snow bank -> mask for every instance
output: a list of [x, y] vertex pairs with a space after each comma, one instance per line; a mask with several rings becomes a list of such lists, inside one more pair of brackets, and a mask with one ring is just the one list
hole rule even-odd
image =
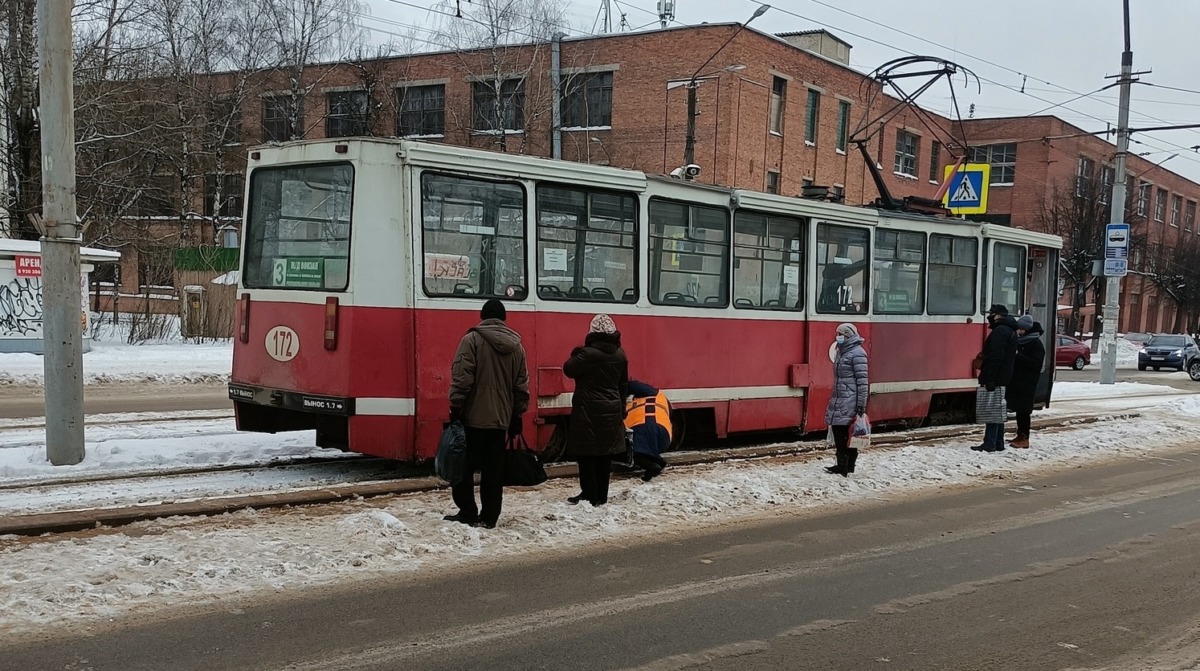
[[1111, 422], [1034, 435], [1034, 449], [987, 454], [967, 450], [970, 439], [946, 440], [864, 451], [854, 478], [831, 477], [821, 469], [830, 459], [825, 455], [783, 461], [759, 460], [671, 469], [650, 484], [624, 478], [613, 481], [609, 506], [568, 505], [564, 499], [577, 491], [573, 481], [553, 481], [537, 489], [508, 491], [499, 527], [484, 531], [441, 520], [453, 507], [445, 491], [331, 505], [309, 510], [246, 511], [207, 519], [173, 519], [134, 524], [131, 535], [120, 533], [30, 543], [10, 536], [0, 540], [0, 634], [26, 633], [51, 623], [61, 625], [187, 603], [219, 601], [265, 590], [295, 589], [401, 573], [443, 572], [448, 566], [551, 549], [577, 549], [638, 538], [660, 538], [704, 527], [946, 486], [990, 482], [1000, 473], [1017, 478], [1057, 465], [1126, 456], [1150, 455], [1167, 446], [1193, 441], [1200, 416], [1200, 397], [1160, 402], [1149, 418]]
[[1164, 395], [1175, 395], [1187, 393], [1169, 386], [1126, 382], [1118, 382], [1112, 385], [1102, 385], [1097, 382], [1065, 382], [1055, 382], [1052, 390], [1051, 403], [1061, 401], [1098, 398], [1110, 398], [1128, 396], [1138, 396], [1151, 394]]
[[[1123, 338], [1118, 338], [1116, 350], [1116, 364], [1117, 368], [1129, 368], [1136, 369], [1138, 362], [1138, 353], [1142, 347]], [[1103, 362], [1103, 347], [1097, 352], [1093, 354], [1093, 364], [1099, 367]], [[1090, 345], [1090, 340], [1084, 342]]]
[[[83, 370], [86, 385], [116, 382], [200, 383], [221, 383], [227, 381], [232, 367], [232, 343], [198, 344], [163, 344], [129, 345], [112, 342], [93, 344], [92, 350], [83, 356]], [[0, 353], [0, 385], [42, 385], [44, 377], [44, 360], [42, 356], [23, 353]]]

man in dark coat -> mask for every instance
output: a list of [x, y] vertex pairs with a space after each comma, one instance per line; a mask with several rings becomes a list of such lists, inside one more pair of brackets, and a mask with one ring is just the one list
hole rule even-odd
[[[996, 452], [1004, 450], [1005, 387], [1011, 381], [1016, 351], [1016, 320], [1010, 316], [1005, 305], [995, 304], [989, 309], [988, 318], [990, 332], [984, 344], [978, 381], [980, 388], [980, 396], [985, 399], [989, 409], [994, 410], [997, 404], [999, 421], [986, 421], [984, 443], [971, 449], [979, 451]], [[977, 401], [977, 414], [981, 406]]]
[[[461, 340], [452, 365], [452, 382], [449, 393], [451, 421], [462, 421], [466, 432], [467, 448], [466, 470], [463, 479], [452, 487], [452, 497], [460, 511], [443, 519], [493, 529], [500, 515], [503, 495], [504, 455], [506, 440], [521, 434], [522, 418], [530, 400], [526, 359], [520, 336], [505, 324], [506, 310], [501, 301], [492, 298], [482, 307], [480, 323], [468, 331]], [[481, 511], [476, 505], [473, 479], [476, 471], [481, 471], [480, 491]]]
[[1007, 391], [1008, 407], [1016, 414], [1017, 426], [1017, 435], [1010, 445], [1014, 448], [1028, 448], [1031, 428], [1031, 418], [1037, 385], [1041, 375], [1046, 354], [1042, 338], [1044, 332], [1040, 324], [1034, 321], [1031, 315], [1023, 315], [1017, 322], [1017, 342], [1013, 372]]
[[575, 348], [563, 367], [564, 375], [576, 381], [567, 435], [567, 447], [577, 457], [581, 494], [567, 499], [573, 504], [585, 499], [597, 507], [607, 502], [612, 457], [625, 452], [625, 405], [629, 384], [627, 360], [620, 343], [620, 335], [612, 319], [601, 313], [593, 318], [583, 346]]

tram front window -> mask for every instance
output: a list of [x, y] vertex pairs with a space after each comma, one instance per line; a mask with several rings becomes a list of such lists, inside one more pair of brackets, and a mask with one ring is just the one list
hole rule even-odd
[[430, 296], [465, 296], [498, 297], [521, 300], [526, 296], [525, 227], [525, 192], [521, 184], [427, 173], [422, 176], [421, 202], [424, 281], [425, 293]]
[[301, 166], [258, 168], [251, 175], [249, 208], [245, 234], [246, 249], [243, 281], [246, 288], [343, 291], [348, 287], [351, 219], [351, 201], [354, 173], [349, 163]]
[[867, 291], [868, 275], [867, 270], [870, 264], [870, 232], [865, 229], [827, 224], [819, 224], [817, 230], [817, 246], [816, 255], [819, 292], [817, 302], [817, 310], [821, 313], [865, 314], [868, 308]]

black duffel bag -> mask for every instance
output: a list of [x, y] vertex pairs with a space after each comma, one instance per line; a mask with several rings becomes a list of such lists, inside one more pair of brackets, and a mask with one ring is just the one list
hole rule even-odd
[[461, 422], [453, 421], [445, 428], [440, 439], [438, 450], [435, 459], [435, 471], [438, 476], [453, 486], [459, 483], [465, 475], [467, 457], [466, 436], [465, 429]]
[[505, 453], [504, 478], [504, 486], [521, 486], [526, 487], [539, 485], [545, 482], [548, 477], [538, 455], [530, 450], [523, 437], [518, 436], [510, 440]]

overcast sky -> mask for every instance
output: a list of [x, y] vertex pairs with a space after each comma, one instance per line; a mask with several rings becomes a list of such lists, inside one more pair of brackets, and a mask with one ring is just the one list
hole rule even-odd
[[[1111, 82], [1103, 77], [1119, 73], [1121, 45], [1121, 0], [917, 0], [775, 0], [770, 10], [750, 25], [772, 33], [825, 27], [851, 44], [852, 67], [869, 72], [887, 60], [914, 53], [947, 58], [974, 70], [983, 81], [982, 90], [957, 88], [961, 107], [976, 103], [976, 116], [1021, 116], [1066, 103], [1049, 111], [1089, 131], [1116, 124], [1118, 89], [1114, 88], [1067, 103], [1081, 94], [1089, 94]], [[1132, 0], [1132, 32], [1135, 70], [1154, 70], [1140, 78], [1149, 85], [1134, 85], [1131, 123], [1132, 127], [1200, 122], [1200, 0]], [[362, 19], [376, 43], [395, 41], [395, 33], [414, 33], [418, 39], [431, 37], [428, 31], [445, 17], [428, 11], [438, 0], [367, 0], [370, 14]], [[1145, 158], [1156, 162], [1178, 154], [1163, 166], [1200, 182], [1200, 154], [1189, 148], [1200, 145], [1199, 129], [1135, 135], [1134, 153], [1150, 152]], [[677, 0], [675, 25], [746, 20], [760, 3], [753, 0]], [[599, 32], [596, 22], [602, 0], [569, 0], [567, 14], [573, 36]], [[624, 14], [632, 28], [657, 27], [656, 0], [612, 0], [614, 15]], [[920, 100], [923, 106], [948, 114], [948, 90], [941, 84]], [[461, 0], [464, 13], [473, 11], [468, 0]], [[1195, 92], [1176, 91], [1161, 87], [1177, 87]]]

